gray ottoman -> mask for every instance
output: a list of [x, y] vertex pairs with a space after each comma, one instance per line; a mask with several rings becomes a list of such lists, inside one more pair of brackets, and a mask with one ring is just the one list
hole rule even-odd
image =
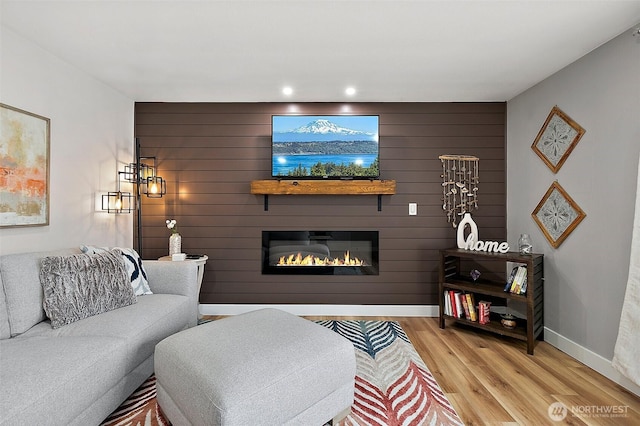
[[175, 334], [157, 344], [155, 352], [155, 372], [157, 379], [157, 398], [162, 411], [174, 426], [189, 425], [231, 425], [245, 426], [268, 425], [322, 425], [331, 420], [338, 420], [347, 415], [353, 402], [356, 369], [354, 348], [351, 342], [325, 327], [288, 313], [274, 309], [264, 309], [211, 322]]

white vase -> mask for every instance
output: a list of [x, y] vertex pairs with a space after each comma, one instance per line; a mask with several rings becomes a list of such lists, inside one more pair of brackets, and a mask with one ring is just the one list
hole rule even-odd
[[[470, 249], [467, 246], [467, 240], [470, 244], [474, 244], [479, 240], [478, 229], [476, 224], [471, 217], [470, 213], [465, 213], [462, 220], [458, 223], [457, 236], [457, 242], [458, 248], [463, 249]], [[470, 227], [470, 231], [469, 235], [465, 238], [464, 234], [466, 225]]]
[[176, 254], [181, 253], [181, 235], [178, 233], [174, 233], [170, 236], [169, 241], [169, 256]]

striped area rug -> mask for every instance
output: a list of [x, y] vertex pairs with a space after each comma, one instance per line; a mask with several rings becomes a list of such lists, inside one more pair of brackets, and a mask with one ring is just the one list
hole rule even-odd
[[156, 398], [156, 380], [155, 375], [153, 375], [148, 379], [101, 424], [107, 426], [171, 426], [170, 422], [166, 420], [159, 409]]
[[[399, 323], [392, 321], [370, 321], [366, 320], [350, 321], [316, 321], [350, 340], [356, 350], [356, 360], [357, 370], [355, 382], [355, 397], [350, 415], [341, 422], [340, 426], [381, 426], [462, 425], [463, 423], [409, 340]], [[166, 426], [170, 423], [163, 417], [155, 398], [155, 377], [152, 376], [102, 424], [106, 426]]]

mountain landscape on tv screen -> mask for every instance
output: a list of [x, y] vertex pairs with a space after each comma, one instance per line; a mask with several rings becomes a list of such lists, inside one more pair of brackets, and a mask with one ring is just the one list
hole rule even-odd
[[290, 142], [307, 142], [330, 141], [372, 141], [377, 143], [377, 135], [376, 133], [342, 127], [326, 119], [317, 119], [305, 125], [286, 131], [273, 131], [273, 143]]
[[[325, 118], [318, 118], [303, 125], [286, 130], [275, 130], [276, 118], [274, 116], [274, 127], [272, 135], [273, 176], [294, 177], [377, 177], [379, 173], [378, 166], [378, 148], [377, 119], [375, 122], [376, 132], [342, 126]], [[357, 118], [350, 118], [357, 123]]]

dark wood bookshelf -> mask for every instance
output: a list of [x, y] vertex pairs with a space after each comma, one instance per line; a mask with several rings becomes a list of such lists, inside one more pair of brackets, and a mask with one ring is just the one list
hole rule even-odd
[[[505, 336], [527, 341], [527, 353], [533, 356], [535, 340], [542, 337], [543, 331], [543, 287], [544, 275], [542, 254], [522, 255], [518, 252], [498, 253], [490, 253], [459, 249], [440, 250], [439, 291], [439, 322], [440, 328], [444, 329], [446, 320]], [[500, 322], [501, 316], [492, 311], [489, 324], [483, 324], [463, 318], [457, 318], [444, 313], [445, 302], [443, 293], [448, 290], [459, 291], [465, 293], [473, 293], [476, 304], [484, 297], [502, 300], [506, 306], [510, 300], [524, 303], [526, 307], [526, 318], [517, 318], [517, 324], [515, 328], [511, 329], [504, 327]], [[504, 281], [480, 279], [474, 282], [470, 277], [470, 267], [465, 263], [468, 270], [464, 269], [462, 260], [469, 261], [482, 261], [486, 260], [504, 262], [505, 268]], [[515, 294], [504, 290], [507, 279], [506, 262], [527, 266], [527, 290], [525, 294]]]

